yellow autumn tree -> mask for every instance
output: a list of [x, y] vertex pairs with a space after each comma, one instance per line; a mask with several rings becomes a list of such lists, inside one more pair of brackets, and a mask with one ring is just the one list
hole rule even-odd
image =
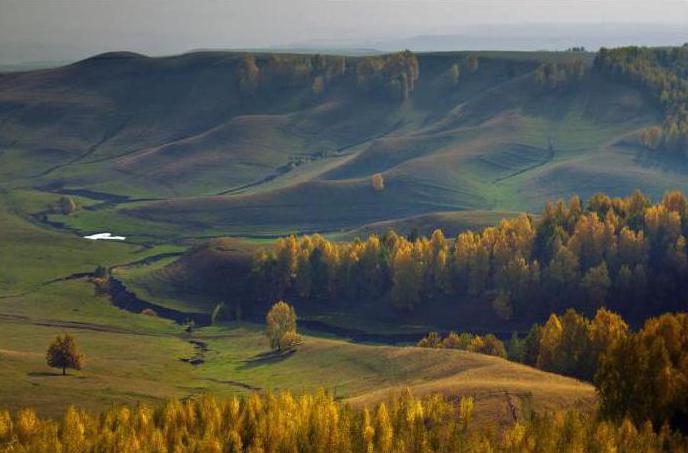
[[293, 307], [282, 301], [280, 301], [273, 305], [266, 316], [266, 335], [269, 339], [271, 348], [280, 351], [293, 346], [300, 342], [300, 338], [296, 332], [296, 313]]
[[383, 191], [385, 187], [383, 174], [379, 173], [376, 173], [372, 175], [371, 180], [372, 187], [374, 191], [379, 192]]

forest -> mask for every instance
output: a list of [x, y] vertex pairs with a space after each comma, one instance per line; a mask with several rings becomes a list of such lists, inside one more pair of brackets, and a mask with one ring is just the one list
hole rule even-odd
[[634, 83], [645, 88], [661, 107], [664, 114], [664, 120], [661, 127], [651, 127], [643, 131], [640, 138], [643, 145], [651, 149], [665, 149], [669, 151], [682, 152], [688, 151], [688, 44], [681, 47], [659, 48], [626, 47], [611, 49], [601, 48], [595, 59], [595, 67], [602, 72], [614, 78]]
[[319, 235], [291, 236], [277, 240], [274, 245], [257, 253], [253, 265], [256, 296], [268, 300], [276, 300], [288, 295], [320, 303], [339, 297], [363, 301], [355, 303], [390, 303], [399, 310], [412, 311], [441, 299], [469, 298], [500, 319], [536, 321], [569, 308], [591, 315], [600, 307], [607, 307], [633, 322], [681, 308], [688, 281], [688, 259], [686, 245], [688, 226], [688, 202], [681, 192], [669, 192], [655, 205], [639, 191], [625, 198], [611, 198], [603, 194], [593, 195], [585, 205], [574, 195], [567, 204], [562, 201], [547, 204], [540, 216], [522, 215], [479, 231], [465, 231], [450, 240], [438, 229], [429, 237], [405, 237], [390, 231], [381, 236], [374, 235], [349, 242], [334, 242]]
[[688, 445], [682, 436], [667, 429], [654, 431], [650, 424], [635, 425], [628, 418], [618, 422], [601, 419], [589, 414], [570, 412], [548, 416], [535, 414], [501, 429], [486, 423], [473, 421], [474, 400], [469, 396], [449, 401], [436, 394], [418, 399], [406, 391], [371, 408], [359, 408], [339, 403], [323, 390], [315, 394], [294, 395], [288, 392], [274, 393], [221, 400], [211, 397], [182, 401], [172, 400], [158, 406], [114, 407], [96, 415], [70, 407], [60, 420], [41, 419], [31, 410], [25, 409], [12, 416], [7, 412], [0, 413], [0, 445], [8, 446], [10, 451], [61, 451], [66, 452], [103, 451], [192, 452], [266, 452], [359, 452], [363, 453], [504, 452], [585, 451], [592, 452], [674, 452], [685, 451]]

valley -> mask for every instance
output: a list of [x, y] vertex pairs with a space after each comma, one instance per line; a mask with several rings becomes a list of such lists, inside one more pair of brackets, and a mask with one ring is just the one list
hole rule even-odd
[[[116, 51], [57, 68], [0, 74], [0, 328], [0, 408], [15, 412], [28, 404], [42, 416], [58, 417], [74, 403], [95, 413], [114, 404], [161, 404], [170, 399], [201, 401], [205, 394], [226, 398], [285, 391], [308, 395], [324, 388], [334, 400], [356, 408], [373, 407], [408, 389], [417, 397], [472, 398], [476, 419], [504, 429], [533, 415], [573, 410], [591, 414], [599, 406], [600, 392], [591, 379], [534, 361], [522, 363], [476, 349], [416, 345], [428, 332], [489, 334], [506, 343], [513, 333], [524, 342], [536, 322], [548, 329], [548, 315], [574, 307], [591, 318], [604, 302], [623, 298], [621, 266], [652, 263], [683, 273], [685, 209], [678, 196], [661, 199], [668, 191], [688, 191], [688, 162], [682, 154], [648, 149], [641, 138], [646, 129], [661, 122], [665, 111], [645, 88], [610, 76], [595, 66], [591, 52], [454, 52], [360, 56], [336, 56], [202, 51], [160, 58]], [[527, 272], [538, 276], [528, 284], [544, 293], [559, 249], [578, 247], [571, 269], [582, 263], [579, 276], [562, 273], [561, 284], [583, 281], [568, 294], [590, 298], [585, 273], [601, 262], [610, 269], [601, 304], [564, 304], [541, 293], [516, 296], [520, 281], [508, 275], [510, 312], [494, 302], [506, 294], [496, 263], [484, 277], [497, 283], [475, 291], [440, 282], [439, 269], [474, 284], [474, 274], [460, 269], [459, 234], [470, 235], [474, 251], [503, 232], [512, 258], [523, 256]], [[399, 250], [407, 246], [410, 262], [430, 263], [424, 254], [436, 229], [442, 230], [443, 260], [425, 286], [441, 289], [414, 292], [422, 301], [405, 302], [407, 281], [391, 271]], [[586, 239], [597, 245], [596, 231], [574, 241], [583, 212], [611, 229], [615, 245], [630, 224], [647, 244], [636, 261], [606, 250], [587, 264]], [[265, 313], [280, 298], [297, 307], [300, 343], [289, 351], [274, 350], [264, 332]], [[67, 333], [77, 337], [85, 357], [84, 370], [63, 377], [47, 368], [45, 350], [52, 338]], [[323, 253], [339, 248], [361, 270], [375, 260], [371, 273], [345, 280], [328, 267], [326, 290], [315, 289]], [[660, 293], [654, 305], [630, 312], [627, 319], [634, 330], [669, 297]], [[610, 197], [583, 207], [546, 204], [577, 195], [586, 200], [601, 192]], [[301, 241], [281, 269], [280, 239], [292, 234]], [[637, 188], [651, 199], [638, 208], [630, 196]], [[566, 75], [553, 81], [537, 75], [554, 67]], [[553, 224], [550, 243], [532, 245]], [[667, 266], [657, 251], [678, 251]], [[528, 230], [530, 245], [520, 238], [520, 229]], [[274, 255], [260, 262], [260, 253], [273, 250]], [[650, 227], [655, 209], [660, 227]]]

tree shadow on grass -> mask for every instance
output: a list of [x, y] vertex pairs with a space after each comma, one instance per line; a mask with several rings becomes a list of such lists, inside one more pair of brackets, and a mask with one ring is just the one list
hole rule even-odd
[[31, 372], [28, 372], [27, 375], [33, 377], [58, 377], [63, 376], [61, 372], [40, 371], [35, 371]]
[[296, 351], [293, 349], [285, 351], [271, 351], [258, 354], [251, 358], [245, 361], [239, 368], [240, 370], [244, 370], [253, 368], [264, 365], [273, 364], [281, 362], [292, 356]]

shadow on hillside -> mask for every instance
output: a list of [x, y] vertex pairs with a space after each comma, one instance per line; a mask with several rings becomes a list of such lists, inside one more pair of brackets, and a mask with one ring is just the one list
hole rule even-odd
[[245, 361], [239, 368], [243, 370], [249, 369], [264, 365], [279, 363], [288, 358], [295, 353], [295, 350], [291, 350], [282, 352], [278, 351], [271, 351], [255, 355], [255, 356]]
[[[686, 162], [685, 155], [680, 153], [674, 153], [663, 151], [657, 151], [647, 150], [638, 146], [633, 146], [633, 148], [636, 152], [636, 155], [633, 160], [637, 164], [641, 166], [660, 170], [665, 172], [680, 173], [688, 173], [688, 162]], [[630, 148], [630, 145], [623, 144], [625, 145]]]

